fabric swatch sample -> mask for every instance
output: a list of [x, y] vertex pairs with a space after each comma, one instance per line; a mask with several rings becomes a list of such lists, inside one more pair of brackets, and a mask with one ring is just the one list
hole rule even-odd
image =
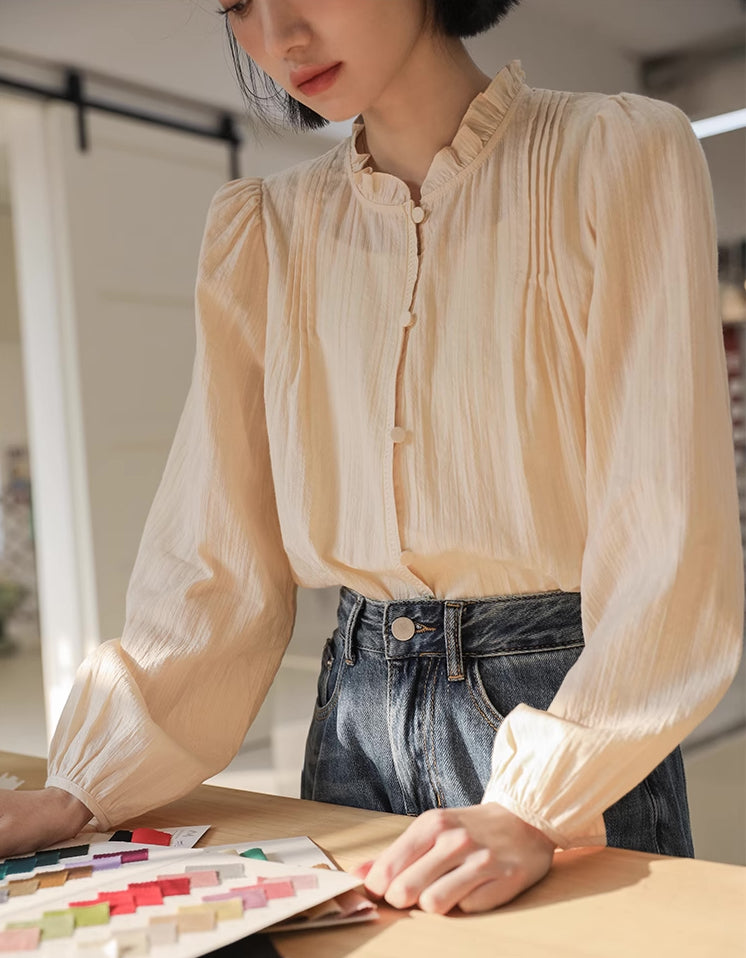
[[134, 897], [135, 903], [137, 907], [146, 906], [151, 906], [163, 904], [163, 894], [161, 888], [156, 882], [132, 885], [128, 885], [128, 889]]
[[[220, 880], [223, 881], [244, 877], [245, 873], [244, 866], [239, 862], [218, 866], [217, 869]], [[187, 872], [191, 869], [187, 868]]]
[[239, 895], [242, 899], [245, 909], [263, 907], [267, 905], [267, 896], [262, 888], [257, 886], [247, 886], [242, 888], [236, 888], [232, 889], [227, 893], [216, 895], [205, 896], [204, 901], [216, 901], [224, 900], [228, 897], [232, 897]]
[[67, 877], [67, 881], [88, 878], [93, 875], [93, 869], [92, 865], [86, 865], [82, 866], [72, 866], [68, 868]]
[[60, 859], [60, 854], [58, 850], [52, 850], [48, 851], [41, 851], [36, 853], [36, 859], [37, 867], [44, 867], [58, 864]]
[[4, 864], [6, 875], [21, 874], [29, 874], [33, 872], [37, 864], [37, 859], [35, 855], [6, 860]]
[[205, 931], [214, 930], [216, 923], [216, 915], [214, 910], [206, 908], [200, 911], [190, 911], [182, 913], [181, 910], [177, 916], [177, 925], [179, 934], [201, 931]]
[[128, 842], [132, 841], [132, 831], [124, 830], [116, 830], [110, 838], [109, 841], [114, 842]]
[[148, 849], [137, 849], [130, 851], [121, 852], [121, 860], [123, 864], [149, 860], [148, 859]]
[[148, 859], [148, 852], [147, 848], [133, 848], [131, 852], [122, 852], [122, 864], [127, 865], [131, 862], [146, 862]]
[[122, 863], [120, 854], [115, 856], [108, 857], [93, 857], [92, 866], [94, 872], [112, 869], [120, 867]]
[[116, 891], [112, 892], [103, 892], [98, 895], [95, 903], [104, 902], [109, 904], [111, 916], [135, 913], [137, 907], [134, 895], [128, 891]]
[[213, 902], [209, 904], [214, 908], [218, 922], [219, 921], [238, 919], [243, 917], [244, 910], [243, 901], [241, 897], [235, 895], [222, 900]]
[[76, 927], [84, 927], [98, 925], [108, 924], [110, 917], [110, 908], [108, 902], [98, 902], [90, 905], [82, 906], [69, 906], [73, 913]]
[[75, 926], [75, 919], [73, 914], [69, 910], [62, 914], [52, 914], [43, 916], [41, 922], [41, 934], [42, 940], [46, 940], [69, 937], [73, 934]]
[[291, 897], [295, 896], [295, 890], [291, 881], [286, 880], [280, 881], [267, 881], [262, 883], [260, 887], [269, 900], [280, 898]]
[[42, 873], [37, 876], [40, 888], [61, 887], [66, 883], [68, 873], [67, 869], [55, 871]]
[[190, 879], [183, 875], [159, 875], [157, 881], [161, 889], [163, 896], [186, 895], [190, 894]]
[[[318, 886], [318, 879], [313, 875], [299, 875], [295, 876], [292, 876], [287, 880], [291, 881], [296, 892], [301, 890], [316, 889]], [[265, 879], [259, 879], [261, 884]]]
[[146, 828], [138, 828], [133, 830], [131, 839], [133, 842], [152, 845], [170, 846], [172, 838], [171, 834], [156, 829]]
[[243, 857], [251, 859], [267, 861], [267, 857], [261, 848], [251, 848], [239, 853], [241, 857]]
[[0, 931], [0, 952], [27, 951], [35, 950], [38, 946], [40, 940], [41, 930], [37, 926], [36, 928], [25, 928]]
[[220, 885], [220, 879], [217, 871], [213, 870], [207, 870], [203, 871], [187, 869], [192, 888], [199, 887], [212, 887]]
[[81, 845], [49, 850], [49, 851], [58, 852], [60, 859], [75, 857], [83, 857], [88, 855], [90, 846], [87, 844]]
[[19, 896], [32, 894], [40, 887], [40, 881], [37, 877], [24, 879], [10, 880], [7, 885], [10, 898]]

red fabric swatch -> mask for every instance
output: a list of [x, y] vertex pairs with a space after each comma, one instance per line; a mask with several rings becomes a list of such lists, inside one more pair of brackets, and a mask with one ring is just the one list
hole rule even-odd
[[133, 843], [169, 846], [173, 837], [168, 833], [154, 829], [146, 828], [138, 828], [133, 830], [131, 839]]
[[137, 906], [159, 905], [163, 903], [163, 893], [159, 884], [155, 882], [151, 883], [143, 883], [139, 885], [128, 884], [128, 889], [134, 897]]
[[158, 876], [157, 883], [161, 890], [163, 896], [186, 895], [190, 894], [190, 878], [182, 876]]

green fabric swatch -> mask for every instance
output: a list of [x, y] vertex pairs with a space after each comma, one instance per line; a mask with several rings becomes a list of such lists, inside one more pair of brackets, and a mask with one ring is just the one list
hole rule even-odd
[[268, 861], [267, 857], [261, 849], [257, 847], [246, 850], [240, 853], [241, 858], [242, 857], [264, 861]]
[[87, 844], [82, 845], [73, 846], [50, 850], [58, 853], [61, 860], [62, 859], [72, 857], [83, 857], [88, 855], [90, 846]]
[[67, 912], [57, 915], [43, 917], [41, 924], [42, 940], [63, 938], [72, 936], [75, 928], [75, 917], [68, 908]]
[[110, 917], [110, 911], [108, 902], [101, 902], [103, 903], [70, 908], [74, 915], [74, 919], [76, 927], [83, 927], [108, 924]]
[[21, 858], [7, 860], [4, 865], [6, 875], [17, 874], [29, 874], [33, 872], [36, 866], [37, 862], [36, 856], [31, 855]]
[[45, 851], [37, 852], [35, 857], [36, 857], [37, 866], [41, 867], [42, 866], [54, 865], [58, 863], [60, 859], [60, 854], [59, 850], [53, 850], [51, 851]]

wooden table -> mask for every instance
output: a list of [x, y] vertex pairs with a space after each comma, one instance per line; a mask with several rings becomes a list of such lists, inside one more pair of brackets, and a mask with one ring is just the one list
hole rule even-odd
[[[416, 909], [399, 912], [383, 906], [379, 922], [321, 931], [273, 935], [273, 942], [283, 958], [342, 958], [405, 958], [603, 958], [744, 958], [746, 954], [746, 868], [609, 849], [583, 849], [557, 853], [551, 874], [512, 903], [487, 915], [442, 917], [425, 914]], [[157, 827], [207, 823], [214, 825], [200, 844], [216, 844], [307, 834], [344, 868], [353, 868], [374, 856], [412, 821], [406, 817], [203, 785], [183, 799], [124, 824]], [[20, 777], [28, 788], [42, 787], [46, 772], [42, 759], [0, 752], [0, 770]]]

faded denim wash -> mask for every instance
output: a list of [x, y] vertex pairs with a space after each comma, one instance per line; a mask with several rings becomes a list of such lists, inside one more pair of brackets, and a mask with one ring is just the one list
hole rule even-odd
[[[371, 600], [347, 588], [341, 588], [337, 627], [324, 648], [312, 723], [307, 742], [301, 789], [302, 798], [411, 815], [436, 807], [452, 807], [479, 804], [490, 775], [493, 738], [504, 716], [520, 702], [542, 710], [549, 706], [563, 678], [583, 650], [580, 594], [560, 591], [465, 601], [425, 599], [390, 601]], [[642, 782], [604, 812], [607, 840], [609, 846], [684, 857], [693, 856], [683, 763], [678, 747]]]

